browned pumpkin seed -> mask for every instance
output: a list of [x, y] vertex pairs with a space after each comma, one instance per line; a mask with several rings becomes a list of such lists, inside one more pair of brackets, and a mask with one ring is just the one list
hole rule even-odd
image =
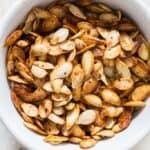
[[100, 7], [95, 3], [96, 4], [92, 4], [86, 7], [87, 10], [93, 13], [99, 13], [97, 14], [104, 12], [104, 9]]
[[137, 64], [132, 68], [132, 72], [137, 76], [140, 78], [143, 78], [144, 79], [148, 77], [149, 76], [149, 72], [148, 65], [143, 61], [139, 59]]
[[65, 142], [69, 140], [69, 138], [64, 136], [60, 136], [48, 135], [48, 136], [44, 138], [45, 143], [46, 142], [50, 142], [52, 144], [59, 144]]
[[51, 112], [52, 110], [52, 104], [51, 100], [47, 99], [46, 99], [44, 100], [43, 100], [39, 106], [39, 116], [43, 119], [47, 118]]
[[122, 78], [119, 80], [115, 80], [113, 84], [114, 87], [120, 90], [127, 90], [131, 88], [133, 86], [134, 82], [131, 78]]
[[125, 103], [124, 106], [131, 107], [144, 107], [146, 105], [145, 102], [141, 101], [129, 101]]
[[93, 28], [92, 24], [88, 23], [90, 22], [81, 21], [83, 22], [79, 22], [77, 25], [77, 26], [79, 29], [80, 30], [84, 30], [88, 31], [92, 29]]
[[120, 43], [122, 48], [126, 51], [132, 51], [134, 46], [134, 43], [132, 39], [128, 34], [122, 33], [120, 37]]
[[104, 107], [104, 109], [102, 111], [104, 116], [111, 117], [112, 118], [117, 117], [124, 111], [123, 107], [119, 107], [107, 106], [108, 107]]
[[8, 36], [5, 42], [5, 46], [11, 46], [12, 45], [22, 36], [23, 32], [22, 30], [17, 30], [15, 31]]
[[48, 134], [44, 131], [40, 129], [40, 128], [33, 124], [32, 123], [24, 122], [24, 125], [31, 130], [39, 134], [43, 135], [47, 135]]
[[69, 6], [69, 11], [75, 16], [77, 17], [85, 20], [86, 18], [86, 17], [80, 9], [76, 6], [72, 4], [69, 4], [68, 8]]
[[104, 53], [104, 59], [114, 59], [120, 55], [121, 51], [121, 49], [120, 45], [117, 45], [117, 46], [110, 49], [111, 50], [106, 50]]
[[35, 7], [37, 8], [33, 8], [33, 10], [32, 10], [36, 17], [36, 18], [41, 19], [46, 19], [50, 17], [50, 13], [46, 10], [41, 8]]
[[81, 139], [77, 137], [70, 137], [69, 140], [71, 143], [78, 144], [81, 142]]
[[79, 101], [81, 97], [81, 88], [77, 88], [79, 89], [75, 89], [72, 91], [73, 97], [73, 98], [75, 101]]
[[112, 12], [112, 9], [108, 6], [102, 3], [98, 3], [97, 5], [103, 9], [104, 9], [105, 12]]
[[80, 0], [75, 1], [78, 2], [76, 3], [82, 6], [86, 6], [92, 4], [92, 0], [84, 0], [80, 1]]
[[82, 90], [84, 94], [87, 94], [93, 92], [96, 88], [98, 84], [98, 81], [96, 79], [92, 78], [91, 78], [87, 80], [86, 80], [83, 85], [83, 90]]
[[75, 103], [73, 102], [68, 103], [65, 107], [65, 109], [69, 111], [74, 109], [75, 105]]
[[142, 85], [135, 88], [131, 95], [131, 99], [135, 101], [140, 101], [144, 100], [149, 96], [150, 92], [150, 85], [145, 85], [147, 84], [143, 85]]
[[79, 116], [80, 110], [78, 105], [76, 105], [73, 110], [72, 110], [67, 113], [66, 120], [66, 129], [68, 130], [74, 125], [77, 120]]
[[100, 93], [104, 101], [110, 104], [115, 105], [117, 106], [121, 104], [121, 102], [120, 98], [117, 93], [110, 89], [105, 89], [101, 91], [100, 92]]
[[26, 86], [22, 85], [15, 85], [13, 88], [13, 89], [19, 97], [20, 97], [26, 102], [34, 102], [42, 100], [47, 96], [47, 93], [43, 90], [41, 88], [37, 88], [35, 91], [31, 91], [31, 89]]
[[12, 101], [17, 110], [17, 111], [21, 112], [22, 111], [21, 106], [22, 102], [19, 97], [18, 98], [16, 94], [12, 89], [10, 94], [11, 94]]
[[129, 23], [123, 23], [119, 25], [118, 28], [120, 31], [130, 32], [133, 31], [134, 31], [138, 28], [134, 25]]
[[106, 40], [108, 48], [110, 48], [114, 46], [119, 43], [120, 33], [116, 30], [107, 30], [103, 28], [97, 27], [97, 30], [100, 35]]
[[102, 13], [101, 15], [100, 13], [99, 19], [105, 22], [111, 23], [112, 22], [117, 22], [118, 21], [118, 17], [111, 13]]
[[85, 136], [85, 131], [78, 125], [74, 125], [71, 130], [71, 135], [77, 137], [81, 138]]
[[60, 19], [63, 19], [65, 17], [66, 13], [65, 7], [59, 5], [55, 5], [57, 6], [54, 6], [49, 9], [48, 9], [51, 14], [53, 14]]
[[84, 53], [82, 57], [82, 65], [85, 75], [85, 77], [89, 77], [89, 76], [91, 73], [93, 69], [94, 63], [94, 56], [92, 52], [90, 51], [88, 51]]
[[96, 134], [101, 136], [104, 137], [109, 138], [114, 136], [114, 132], [111, 130], [103, 130], [98, 133]]
[[84, 95], [84, 100], [87, 104], [91, 106], [98, 107], [98, 108], [102, 106], [102, 102], [101, 98], [93, 94], [86, 94], [88, 95]]
[[76, 67], [75, 65], [71, 75], [72, 87], [73, 89], [77, 89], [81, 87], [84, 79], [84, 70], [82, 69], [80, 64], [77, 64]]
[[21, 78], [17, 75], [13, 75], [15, 76], [8, 76], [8, 80], [13, 81], [18, 83], [27, 84], [28, 84], [28, 82]]
[[84, 149], [90, 148], [94, 146], [96, 143], [97, 142], [93, 139], [84, 139], [86, 140], [82, 140], [80, 143], [80, 147]]
[[139, 57], [145, 61], [147, 61], [149, 58], [149, 52], [150, 54], [149, 50], [145, 44], [143, 43], [140, 47], [138, 51], [138, 53]]
[[129, 78], [131, 77], [131, 73], [129, 68], [128, 67], [124, 62], [119, 59], [117, 59], [116, 62], [116, 68], [118, 72], [122, 77]]
[[132, 112], [129, 110], [125, 110], [121, 115], [119, 118], [118, 123], [119, 124], [115, 125], [113, 130], [115, 133], [116, 128], [118, 131], [117, 132], [122, 130], [128, 127], [131, 121], [132, 116]]

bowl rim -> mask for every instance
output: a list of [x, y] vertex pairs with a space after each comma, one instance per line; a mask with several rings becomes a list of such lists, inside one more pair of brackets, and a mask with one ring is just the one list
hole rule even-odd
[[[12, 135], [20, 144], [26, 148], [33, 150], [35, 150], [33, 146], [29, 145], [29, 143], [25, 140], [23, 139], [25, 138], [19, 138], [19, 134], [15, 131], [17, 130], [13, 130], [7, 122], [7, 120], [4, 116], [2, 112], [0, 110], [0, 119], [1, 121], [8, 130]], [[3, 16], [1, 20], [3, 20], [0, 23], [0, 40], [1, 42], [1, 37], [2, 37], [5, 26], [8, 21], [9, 23], [9, 18], [15, 11], [16, 10], [27, 0], [18, 1], [20, 0], [17, 1], [12, 5], [7, 13]], [[134, 146], [146, 136], [150, 131], [150, 123], [148, 127], [147, 125], [147, 128], [142, 129], [142, 131], [141, 132], [137, 134], [136, 138], [132, 139], [131, 142], [126, 143], [126, 147], [123, 147], [125, 148], [121, 150], [126, 150], [132, 148]], [[137, 0], [133, 0], [136, 1], [137, 5], [142, 5], [140, 6], [146, 9], [144, 11], [150, 14], [150, 7], [145, 3], [147, 2]], [[4, 44], [0, 43], [0, 48], [4, 46], [2, 45]]]

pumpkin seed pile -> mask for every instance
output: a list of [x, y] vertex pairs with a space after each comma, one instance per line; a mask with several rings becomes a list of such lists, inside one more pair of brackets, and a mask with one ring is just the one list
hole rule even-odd
[[81, 148], [89, 148], [95, 145], [99, 140], [112, 137], [117, 133], [127, 128], [131, 121], [135, 111], [145, 105], [144, 100], [150, 95], [150, 45], [138, 29], [136, 25], [119, 10], [114, 10], [105, 4], [92, 2], [92, 0], [78, 0], [73, 3], [68, 0], [60, 0], [49, 4], [47, 8], [41, 8], [37, 7], [32, 9], [27, 16], [26, 20], [18, 26], [18, 28], [10, 34], [6, 40], [5, 44], [8, 48], [7, 59], [7, 73], [10, 84], [11, 94], [12, 100], [16, 108], [24, 120], [24, 125], [35, 132], [45, 136], [44, 141], [53, 144], [59, 144], [65, 142], [69, 142], [79, 144]]

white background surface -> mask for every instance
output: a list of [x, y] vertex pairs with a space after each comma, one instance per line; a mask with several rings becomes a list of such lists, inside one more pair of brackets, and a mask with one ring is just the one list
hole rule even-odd
[[[3, 150], [19, 150], [21, 147], [19, 143], [17, 143], [17, 142], [4, 126], [0, 120], [0, 149]], [[0, 0], [0, 18], [4, 16], [5, 12], [6, 14], [8, 10], [9, 12], [9, 8], [13, 5], [13, 3], [18, 0]], [[134, 150], [150, 150], [150, 134], [147, 136], [133, 148], [131, 149]], [[150, 1], [148, 0], [144, 0], [149, 6], [150, 8]]]

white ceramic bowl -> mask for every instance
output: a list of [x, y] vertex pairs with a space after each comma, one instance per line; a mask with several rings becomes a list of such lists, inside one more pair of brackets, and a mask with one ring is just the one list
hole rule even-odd
[[[53, 0], [18, 0], [12, 8], [1, 22], [0, 27], [0, 85], [0, 115], [3, 121], [7, 127], [14, 136], [27, 148], [31, 150], [46, 150], [53, 149], [57, 148], [57, 150], [62, 150], [66, 149], [71, 150], [76, 150], [80, 148], [75, 145], [69, 144], [65, 144], [57, 146], [54, 146], [43, 142], [43, 138], [27, 129], [24, 126], [21, 118], [17, 112], [11, 101], [9, 89], [6, 77], [6, 73], [5, 60], [6, 49], [2, 47], [5, 39], [11, 31], [13, 31], [17, 26], [24, 18], [29, 10], [34, 6], [40, 6], [45, 5], [51, 2]], [[150, 101], [147, 101], [147, 106], [142, 110], [140, 112], [132, 121], [129, 127], [124, 131], [120, 133], [113, 138], [99, 142], [93, 149], [102, 149], [109, 150], [113, 149], [118, 150], [125, 150], [130, 148], [134, 145], [147, 134], [150, 130]], [[111, 6], [122, 10], [135, 21], [145, 35], [150, 41], [150, 34], [149, 30], [150, 20], [150, 9], [145, 5], [143, 1], [137, 0], [99, 0]]]

